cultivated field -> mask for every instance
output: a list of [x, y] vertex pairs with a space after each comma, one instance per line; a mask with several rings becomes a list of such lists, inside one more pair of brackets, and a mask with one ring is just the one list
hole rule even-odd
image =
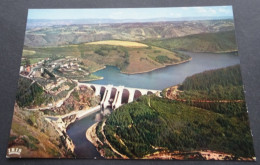
[[36, 52], [32, 50], [23, 50], [23, 56], [30, 55], [34, 55]]
[[145, 44], [139, 43], [138, 42], [124, 41], [111, 40], [107, 40], [105, 41], [101, 41], [86, 43], [88, 45], [110, 45], [117, 46], [132, 47], [139, 47], [137, 48], [144, 47], [149, 47]]

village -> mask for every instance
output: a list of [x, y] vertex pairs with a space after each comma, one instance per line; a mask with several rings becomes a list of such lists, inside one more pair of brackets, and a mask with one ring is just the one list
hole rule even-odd
[[[64, 58], [55, 60], [49, 59], [51, 58], [47, 58], [42, 60], [41, 60], [36, 63], [31, 64], [27, 64], [20, 66], [20, 76], [30, 79], [30, 80], [38, 82], [44, 89], [44, 90], [53, 95], [57, 95], [58, 94], [62, 91], [71, 89], [70, 88], [70, 84], [68, 83], [68, 79], [74, 80], [78, 80], [78, 78], [86, 76], [88, 76], [90, 73], [84, 69], [80, 66], [78, 58]], [[28, 59], [23, 59], [26, 60]]]

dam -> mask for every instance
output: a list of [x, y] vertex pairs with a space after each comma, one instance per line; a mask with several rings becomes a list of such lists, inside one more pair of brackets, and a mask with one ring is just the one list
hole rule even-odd
[[132, 102], [139, 97], [143, 95], [146, 95], [155, 94], [159, 96], [159, 95], [161, 91], [160, 90], [146, 89], [138, 88], [134, 88], [122, 86], [105, 85], [98, 84], [82, 83], [78, 83], [79, 87], [81, 88], [88, 87], [93, 89], [95, 93], [96, 96], [101, 96], [101, 100], [100, 105], [102, 109], [106, 108], [110, 108], [115, 109], [121, 106], [121, 105], [126, 104]]

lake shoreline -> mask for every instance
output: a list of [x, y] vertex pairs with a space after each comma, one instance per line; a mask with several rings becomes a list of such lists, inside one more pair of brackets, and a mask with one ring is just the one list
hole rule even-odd
[[130, 75], [139, 74], [146, 73], [154, 71], [158, 69], [165, 68], [165, 67], [177, 65], [182, 64], [188, 62], [192, 60], [191, 56], [189, 59], [182, 61], [172, 64], [164, 64], [164, 66], [159, 67], [144, 71], [130, 73], [128, 72], [121, 71], [119, 72], [125, 74]]
[[96, 132], [96, 128], [99, 122], [97, 122], [95, 123], [88, 128], [87, 129], [85, 133], [86, 137], [87, 140], [93, 144], [96, 149], [100, 154], [101, 156], [105, 158], [105, 153], [103, 149], [98, 150], [98, 144], [97, 142], [101, 143], [99, 142], [101, 142], [97, 136]]
[[[185, 60], [172, 64], [164, 64], [163, 66], [154, 68], [149, 70], [137, 72], [130, 72], [122, 71], [118, 68], [121, 71], [119, 72], [123, 74], [130, 75], [139, 74], [146, 73], [154, 71], [158, 69], [165, 68], [165, 67], [177, 65], [182, 64], [188, 62], [192, 60], [192, 57], [188, 58], [190, 59]], [[100, 80], [104, 79], [104, 77], [100, 77], [102, 78], [99, 78], [91, 80], [84, 80], [79, 82], [86, 82], [91, 81]], [[96, 72], [107, 68], [105, 65], [104, 67], [97, 69], [96, 70], [91, 72], [91, 74], [94, 74]], [[107, 65], [110, 66], [114, 66], [112, 65]]]
[[[191, 56], [189, 59], [182, 61], [172, 64], [165, 64], [162, 66], [147, 70], [143, 71], [133, 72], [122, 71], [119, 69], [122, 74], [132, 75], [146, 73], [154, 71], [158, 69], [165, 68], [165, 67], [177, 65], [182, 64], [188, 62], [189, 62], [193, 59], [192, 58]], [[225, 53], [223, 54], [235, 53], [238, 51], [236, 50], [229, 51], [213, 52], [206, 52], [186, 51], [178, 50], [178, 52], [199, 53], [205, 54], [208, 53], [217, 54], [221, 54]], [[106, 69], [106, 66], [104, 66], [91, 72], [92, 73], [94, 73], [101, 70]], [[87, 80], [85, 82], [98, 80], [102, 80], [103, 78], [103, 77], [99, 79]], [[111, 66], [113, 66], [112, 64]], [[82, 80], [81, 82], [83, 82]]]
[[95, 78], [88, 80], [83, 80], [77, 81], [81, 83], [87, 82], [99, 80], [103, 80], [105, 78], [103, 77], [98, 77], [100, 78]]
[[102, 70], [106, 68], [106, 66], [104, 66], [102, 67], [97, 69], [91, 72], [92, 73], [96, 72], [100, 70]]
[[[138, 76], [131, 75], [127, 76], [126, 74], [121, 74], [119, 68], [115, 67], [106, 66], [107, 69], [103, 68], [106, 70], [96, 73], [100, 76], [104, 76], [104, 80], [98, 81], [92, 83], [101, 84], [114, 84], [115, 86], [124, 84], [123, 85], [127, 86], [132, 83], [135, 88], [140, 88], [149, 87], [149, 89], [157, 89], [156, 86], [152, 86], [149, 84], [157, 84], [161, 87], [165, 87], [164, 86], [168, 87], [174, 84], [179, 84], [188, 76], [208, 70], [220, 68], [233, 65], [239, 63], [238, 57], [235, 55], [223, 54], [223, 56], [217, 54], [211, 53], [210, 54], [206, 53], [194, 53], [186, 52], [187, 55], [191, 54], [192, 61], [190, 58], [188, 61], [182, 61], [171, 68], [173, 66], [166, 67], [166, 66], [159, 68], [153, 70], [160, 70], [155, 72], [147, 71], [153, 73], [153, 77], [150, 73], [146, 74], [135, 74]], [[94, 123], [89, 126], [87, 128], [85, 124], [81, 126], [84, 127], [84, 134], [85, 134], [84, 138], [88, 143], [92, 143], [91, 148], [95, 147], [95, 151], [90, 151], [95, 153], [97, 149], [93, 144], [87, 137], [87, 131], [96, 122], [92, 121]], [[139, 78], [146, 85], [142, 87], [142, 83], [138, 82]], [[168, 83], [163, 84], [163, 83], [160, 84], [156, 82], [163, 82], [160, 80], [164, 80]], [[153, 155], [150, 159], [156, 159], [157, 155]], [[178, 64], [187, 62], [190, 61], [188, 64], [178, 65]], [[126, 81], [122, 81], [118, 82], [118, 78], [123, 80], [126, 79]], [[161, 76], [161, 72], [166, 73]], [[116, 74], [107, 74], [112, 72]], [[156, 81], [152, 81], [153, 78]], [[83, 144], [77, 144], [80, 146]], [[86, 156], [89, 156], [87, 152]], [[142, 78], [146, 76], [143, 80]], [[111, 80], [107, 78], [111, 78], [112, 82]], [[91, 118], [87, 120], [92, 120]], [[155, 76], [160, 75], [157, 77]], [[100, 151], [99, 153], [100, 156]]]
[[95, 75], [104, 77], [104, 80], [91, 81], [85, 83], [93, 83], [105, 85], [109, 84], [113, 84], [116, 86], [124, 85], [130, 87], [135, 87], [158, 90], [161, 90], [170, 86], [181, 83], [186, 77], [194, 74], [202, 72], [206, 70], [216, 69], [233, 65], [239, 64], [239, 56], [232, 54], [225, 54], [203, 53], [181, 52], [191, 57], [192, 59], [185, 60], [180, 62], [176, 64], [155, 68], [148, 70], [137, 73], [131, 74], [127, 72], [122, 73], [118, 67], [108, 65], [105, 69], [99, 71], [94, 73]]

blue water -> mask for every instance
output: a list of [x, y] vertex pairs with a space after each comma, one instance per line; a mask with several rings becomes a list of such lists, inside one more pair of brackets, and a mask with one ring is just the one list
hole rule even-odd
[[161, 90], [167, 87], [175, 85], [183, 82], [186, 77], [198, 73], [208, 70], [226, 67], [232, 65], [239, 64], [239, 57], [235, 55], [231, 54], [222, 54], [204, 53], [200, 53], [182, 52], [192, 57], [192, 60], [189, 62], [177, 65], [169, 66], [146, 73], [130, 75], [126, 74], [120, 73], [120, 70], [116, 67], [112, 66], [108, 66], [104, 69], [93, 73], [98, 76], [104, 77], [104, 79], [89, 82], [89, 83], [102, 84], [104, 85], [111, 84], [115, 86], [124, 85], [122, 86], [130, 87]]
[[[96, 72], [94, 74], [105, 78], [103, 80], [91, 81], [91, 83], [102, 84], [112, 84], [116, 86], [123, 85], [129, 87], [141, 88], [150, 89], [156, 89], [161, 90], [167, 87], [175, 85], [181, 83], [188, 76], [205, 71], [206, 70], [215, 69], [229, 66], [239, 64], [239, 57], [231, 54], [222, 54], [202, 53], [198, 53], [182, 52], [192, 57], [192, 60], [189, 62], [177, 65], [167, 67], [150, 72], [146, 73], [132, 75], [122, 74], [118, 68], [112, 66], [108, 66], [104, 69]], [[97, 121], [97, 115], [101, 112], [96, 112], [72, 124], [68, 127], [67, 132], [70, 137], [75, 145], [75, 152], [78, 158], [93, 158], [102, 159], [99, 153], [93, 145], [93, 144], [86, 139], [86, 130]]]

